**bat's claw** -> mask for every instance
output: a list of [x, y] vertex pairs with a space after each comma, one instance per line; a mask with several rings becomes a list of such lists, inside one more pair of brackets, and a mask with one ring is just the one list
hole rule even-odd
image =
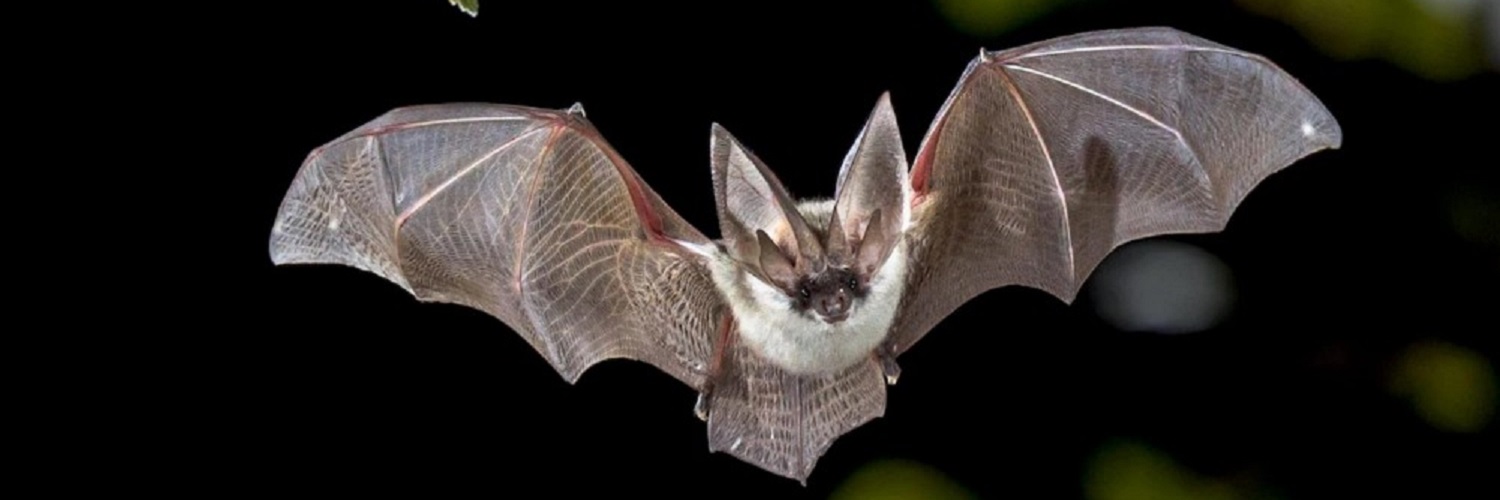
[[886, 383], [889, 385], [895, 385], [900, 377], [901, 370], [895, 359], [895, 356], [887, 349], [882, 348], [877, 352], [876, 357], [882, 369]]
[[575, 115], [581, 117], [586, 117], [586, 112], [581, 102], [576, 102], [566, 109], [567, 114]]
[[710, 393], [707, 391], [703, 391], [698, 394], [698, 396], [694, 406], [694, 413], [700, 420], [707, 421], [710, 408], [709, 409]]

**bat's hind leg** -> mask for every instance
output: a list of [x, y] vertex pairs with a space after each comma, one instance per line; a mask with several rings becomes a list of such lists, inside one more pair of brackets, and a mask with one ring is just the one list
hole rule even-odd
[[722, 313], [719, 330], [717, 333], [707, 376], [699, 393], [694, 406], [694, 414], [703, 421], [707, 421], [711, 406], [714, 387], [724, 372], [724, 365], [729, 351], [728, 347], [732, 337], [734, 323], [733, 316], [727, 310]]

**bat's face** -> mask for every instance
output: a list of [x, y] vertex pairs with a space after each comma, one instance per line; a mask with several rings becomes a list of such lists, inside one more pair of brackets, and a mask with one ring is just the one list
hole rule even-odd
[[[758, 247], [753, 255], [742, 255], [737, 259], [741, 266], [764, 287], [760, 299], [766, 309], [777, 309], [828, 325], [837, 325], [860, 313], [872, 290], [870, 284], [875, 280], [880, 257], [892, 238], [881, 237], [882, 230], [847, 233], [844, 228], [857, 226], [843, 224], [834, 200], [800, 201], [788, 217], [773, 221], [773, 226], [756, 229]], [[781, 238], [772, 238], [768, 234], [778, 234]], [[871, 221], [861, 221], [867, 228]], [[878, 218], [872, 221], [880, 225]]]
[[[861, 271], [860, 265], [849, 265], [853, 261], [847, 253], [847, 237], [838, 242], [826, 236], [810, 251], [819, 255], [809, 256], [786, 253], [783, 246], [767, 238], [761, 242], [758, 262], [743, 263], [762, 282], [779, 292], [780, 297], [766, 297], [767, 307], [781, 307], [799, 315], [828, 324], [839, 324], [858, 312], [870, 292], [871, 273]], [[833, 223], [832, 200], [799, 203], [797, 215], [817, 233], [826, 235], [840, 229]], [[769, 228], [776, 232], [786, 234], [786, 229]]]
[[803, 276], [796, 280], [792, 303], [794, 308], [800, 312], [813, 315], [827, 323], [838, 323], [847, 319], [854, 302], [865, 298], [868, 290], [861, 286], [861, 281], [852, 268], [827, 267], [823, 272]]

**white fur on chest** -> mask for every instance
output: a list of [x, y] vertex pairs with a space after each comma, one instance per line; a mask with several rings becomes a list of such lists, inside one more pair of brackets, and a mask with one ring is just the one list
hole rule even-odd
[[869, 357], [888, 332], [893, 322], [905, 284], [906, 260], [906, 244], [903, 238], [870, 282], [870, 290], [865, 299], [854, 304], [847, 319], [834, 325], [794, 311], [789, 297], [777, 289], [738, 269], [736, 263], [727, 255], [716, 252], [711, 261], [713, 281], [730, 306], [736, 320], [738, 337], [760, 355], [782, 368], [794, 373], [809, 374], [841, 370]]

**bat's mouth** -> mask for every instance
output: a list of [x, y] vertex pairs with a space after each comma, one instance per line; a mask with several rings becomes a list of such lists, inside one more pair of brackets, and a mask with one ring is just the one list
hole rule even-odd
[[836, 324], [841, 322], [847, 319], [849, 315], [849, 311], [845, 311], [834, 315], [819, 315], [821, 319], [827, 323], [832, 324]]

